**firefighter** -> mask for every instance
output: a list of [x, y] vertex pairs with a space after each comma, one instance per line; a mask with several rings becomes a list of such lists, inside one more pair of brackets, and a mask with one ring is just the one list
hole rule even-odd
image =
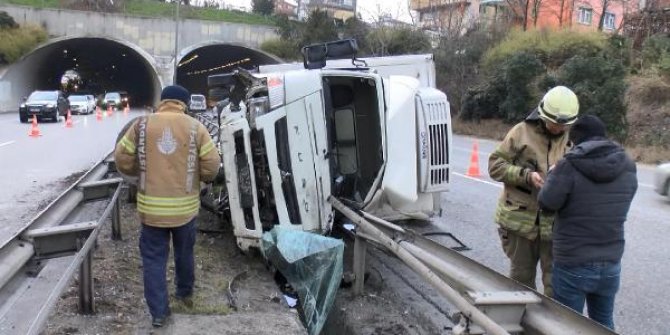
[[530, 113], [526, 119], [513, 127], [489, 158], [489, 173], [492, 179], [504, 183], [504, 189], [499, 200], [495, 215], [495, 221], [499, 226], [498, 231], [503, 250], [510, 260], [510, 277], [531, 288], [535, 288], [536, 268], [540, 261], [545, 295], [552, 297], [552, 246], [551, 237], [553, 216], [540, 211], [538, 204], [537, 197], [549, 169], [561, 159], [570, 146], [567, 133], [570, 124], [574, 123], [577, 118], [579, 106], [577, 96], [567, 87], [557, 86], [547, 92], [537, 107]]
[[161, 101], [156, 113], [141, 117], [125, 133], [116, 146], [115, 157], [117, 168], [123, 174], [137, 177], [137, 209], [141, 221], [140, 246], [143, 268], [144, 295], [148, 305], [154, 327], [162, 327], [170, 314], [166, 276], [166, 269], [171, 239], [174, 252], [176, 293], [175, 297], [187, 303], [191, 302], [194, 284], [194, 247], [196, 235], [195, 221], [200, 205], [200, 181], [212, 181], [216, 177], [220, 163], [220, 157], [206, 128], [198, 121], [185, 114], [190, 95], [185, 88], [175, 85], [164, 88], [161, 94]]

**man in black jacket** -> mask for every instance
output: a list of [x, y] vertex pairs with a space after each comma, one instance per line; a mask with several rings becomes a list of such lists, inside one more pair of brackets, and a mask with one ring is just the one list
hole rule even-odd
[[603, 122], [595, 116], [587, 115], [578, 120], [571, 129], [570, 138], [574, 146], [549, 174], [546, 182], [539, 194], [539, 203], [543, 210], [557, 212], [553, 233], [553, 277], [554, 299], [581, 313], [586, 302], [590, 318], [614, 330], [613, 313], [615, 296], [618, 290], [620, 281], [621, 260], [624, 249], [624, 223], [637, 187], [636, 166], [621, 146], [607, 139]]

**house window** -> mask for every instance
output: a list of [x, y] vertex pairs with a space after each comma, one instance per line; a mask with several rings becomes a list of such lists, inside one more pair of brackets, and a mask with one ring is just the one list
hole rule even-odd
[[614, 29], [615, 27], [615, 14], [611, 13], [605, 13], [604, 16], [604, 23], [603, 25], [605, 29]]
[[583, 8], [583, 7], [578, 9], [578, 22], [582, 24], [591, 25], [592, 21], [592, 9], [588, 8]]

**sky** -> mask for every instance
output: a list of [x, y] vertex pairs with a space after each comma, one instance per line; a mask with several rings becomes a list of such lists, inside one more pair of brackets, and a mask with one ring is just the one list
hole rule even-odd
[[[370, 22], [374, 21], [381, 14], [389, 14], [394, 18], [411, 23], [411, 17], [408, 10], [408, 0], [357, 0], [358, 11], [364, 20]], [[223, 3], [237, 7], [251, 8], [251, 0], [223, 0]]]

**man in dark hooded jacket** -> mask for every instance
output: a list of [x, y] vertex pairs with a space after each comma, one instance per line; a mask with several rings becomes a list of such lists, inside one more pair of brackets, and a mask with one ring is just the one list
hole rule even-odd
[[624, 249], [624, 223], [637, 187], [636, 166], [621, 146], [606, 138], [605, 125], [598, 117], [587, 115], [580, 118], [571, 129], [570, 138], [574, 146], [549, 174], [547, 180], [539, 193], [539, 204], [544, 211], [557, 211], [553, 234], [553, 286], [555, 299], [581, 314], [586, 301], [589, 317], [609, 328], [614, 329], [613, 315], [614, 303], [620, 280], [621, 260]]

